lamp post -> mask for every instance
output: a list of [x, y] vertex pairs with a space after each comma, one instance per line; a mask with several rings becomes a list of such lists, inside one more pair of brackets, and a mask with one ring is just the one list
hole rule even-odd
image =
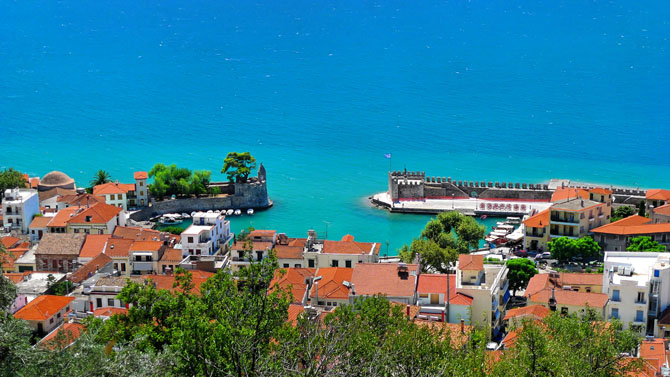
[[452, 198], [452, 210], [456, 209], [455, 208], [455, 204], [454, 202], [455, 198], [454, 200], [455, 194], [453, 193], [451, 194]]

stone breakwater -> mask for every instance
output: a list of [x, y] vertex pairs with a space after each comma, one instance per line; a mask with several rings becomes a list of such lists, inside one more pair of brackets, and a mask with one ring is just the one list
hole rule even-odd
[[[577, 188], [587, 189], [601, 186], [586, 184], [575, 184], [567, 180], [554, 179], [547, 183], [536, 184], [532, 183], [485, 181], [456, 180], [449, 177], [427, 177], [424, 172], [402, 171], [393, 171], [388, 173], [388, 191], [371, 196], [370, 199], [373, 204], [386, 208], [393, 212], [418, 213], [432, 214], [449, 210], [455, 210], [472, 215], [483, 215], [502, 216], [530, 214], [548, 208], [552, 195], [557, 188]], [[646, 190], [615, 187], [604, 187], [612, 190], [615, 203], [622, 204], [636, 204], [645, 198]]]

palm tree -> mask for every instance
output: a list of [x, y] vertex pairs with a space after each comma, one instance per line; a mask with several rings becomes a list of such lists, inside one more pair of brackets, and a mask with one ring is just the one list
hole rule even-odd
[[90, 183], [91, 186], [101, 185], [106, 183], [111, 182], [111, 177], [109, 173], [104, 170], [99, 170], [94, 176]]

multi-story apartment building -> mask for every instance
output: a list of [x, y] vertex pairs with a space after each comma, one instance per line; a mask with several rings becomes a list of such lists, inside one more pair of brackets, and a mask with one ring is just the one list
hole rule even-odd
[[530, 217], [523, 222], [525, 227], [524, 240], [524, 246], [525, 250], [548, 250], [549, 234], [549, 224], [550, 210], [546, 209]]
[[141, 274], [142, 273], [156, 273], [160, 271], [158, 264], [166, 249], [165, 243], [161, 241], [135, 241], [130, 248], [130, 263], [133, 273]]
[[147, 180], [148, 176], [146, 172], [134, 172], [135, 184], [126, 184], [117, 182], [111, 182], [99, 185], [93, 187], [93, 194], [104, 197], [107, 204], [113, 205], [121, 208], [125, 211], [135, 208], [147, 206], [149, 201], [148, 193]]
[[35, 214], [39, 214], [39, 202], [37, 190], [27, 189], [6, 189], [2, 201], [2, 221], [3, 227], [17, 230], [24, 234], [29, 232], [29, 227]]
[[494, 335], [499, 332], [505, 313], [505, 307], [511, 296], [509, 289], [509, 282], [507, 278], [508, 270], [505, 265], [484, 265], [482, 255], [461, 254], [459, 260], [456, 271], [456, 292], [472, 298], [471, 323], [476, 326], [490, 326]]
[[147, 182], [148, 176], [147, 172], [140, 171], [134, 173], [135, 184], [136, 206], [139, 207], [143, 207], [148, 206], [149, 202], [148, 187]]
[[549, 235], [550, 239], [562, 237], [575, 238], [579, 238], [588, 235], [591, 230], [609, 222], [611, 211], [611, 199], [604, 201], [598, 201], [587, 199], [573, 198], [575, 199], [567, 199], [553, 204], [549, 209], [550, 213], [549, 223], [550, 229]]
[[181, 235], [181, 244], [184, 255], [212, 255], [218, 253], [220, 247], [227, 248], [234, 235], [230, 231], [230, 221], [226, 220], [224, 215], [215, 213], [196, 212], [192, 218], [193, 222]]
[[358, 263], [377, 263], [379, 259], [380, 243], [357, 242], [352, 235], [346, 235], [339, 241], [335, 241], [318, 239], [315, 231], [311, 230], [308, 233], [308, 237], [305, 243], [303, 256], [304, 262], [303, 266], [310, 268], [333, 267], [339, 267], [352, 268]]
[[29, 326], [41, 336], [45, 335], [63, 323], [66, 314], [71, 308], [71, 303], [76, 299], [73, 297], [63, 296], [41, 295], [26, 305], [13, 315], [16, 318], [25, 320]]
[[603, 290], [609, 297], [607, 308], [607, 318], [619, 318], [625, 327], [635, 326], [641, 333], [657, 336], [670, 336], [670, 327], [663, 329], [662, 313], [670, 307], [670, 253], [642, 252], [606, 252], [604, 259]]
[[670, 247], [670, 223], [655, 223], [647, 217], [637, 215], [633, 215], [626, 218], [599, 227], [592, 230], [594, 236], [594, 240], [599, 243], [603, 250], [621, 251], [625, 251], [633, 238], [640, 236], [646, 236], [666, 247]]
[[649, 212], [653, 208], [657, 208], [670, 203], [670, 190], [658, 189], [651, 189], [646, 192], [645, 203]]

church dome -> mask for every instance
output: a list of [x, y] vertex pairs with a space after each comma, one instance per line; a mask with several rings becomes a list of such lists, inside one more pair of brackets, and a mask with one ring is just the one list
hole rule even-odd
[[75, 189], [74, 180], [64, 173], [57, 171], [52, 171], [44, 176], [40, 181], [38, 188], [39, 191], [44, 191], [56, 188], [71, 189]]

